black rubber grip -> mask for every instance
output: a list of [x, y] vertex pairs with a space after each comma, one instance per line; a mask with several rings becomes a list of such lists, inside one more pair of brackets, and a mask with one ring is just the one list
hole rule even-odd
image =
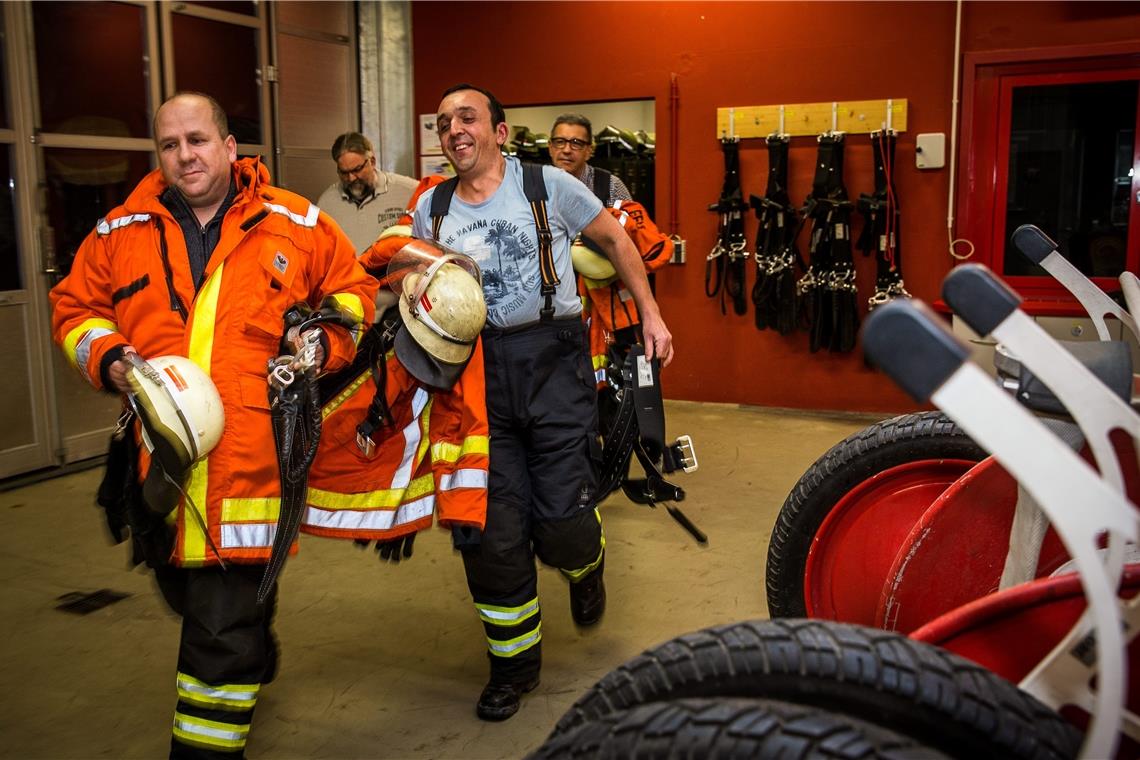
[[891, 377], [902, 389], [919, 402], [925, 402], [969, 357], [969, 348], [953, 335], [937, 315], [924, 304], [913, 299], [898, 299], [872, 310], [864, 325], [862, 341], [867, 359]]
[[1034, 263], [1039, 264], [1050, 254], [1057, 250], [1058, 245], [1036, 226], [1026, 224], [1017, 228], [1012, 235], [1012, 240], [1016, 247], [1029, 259]]
[[1015, 311], [1023, 300], [987, 267], [981, 264], [967, 264], [955, 267], [942, 283], [942, 295], [945, 302], [980, 336], [987, 336]]

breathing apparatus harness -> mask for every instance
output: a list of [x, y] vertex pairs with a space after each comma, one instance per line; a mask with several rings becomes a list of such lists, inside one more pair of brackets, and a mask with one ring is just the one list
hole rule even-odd
[[797, 326], [795, 279], [796, 263], [804, 272], [807, 268], [796, 246], [796, 239], [803, 223], [797, 224], [797, 208], [792, 204], [788, 192], [788, 161], [790, 140], [788, 136], [773, 133], [765, 139], [769, 157], [768, 181], [764, 197], [750, 196], [750, 204], [760, 222], [755, 243], [757, 278], [751, 293], [755, 309], [755, 324], [760, 331], [771, 327], [784, 336], [793, 332]]
[[829, 132], [818, 136], [819, 148], [812, 190], [805, 203], [802, 215], [812, 223], [809, 268], [797, 284], [800, 307], [810, 324], [810, 349], [813, 353], [824, 347], [833, 352], [849, 352], [854, 348], [859, 321], [856, 303], [855, 270], [851, 252], [850, 219], [853, 206], [849, 199], [842, 179], [844, 134], [840, 132]]
[[745, 262], [749, 257], [744, 230], [744, 213], [749, 208], [743, 199], [739, 173], [739, 138], [725, 138], [720, 141], [724, 157], [725, 173], [720, 198], [707, 209], [718, 214], [717, 241], [706, 260], [705, 281], [705, 294], [710, 298], [720, 297], [721, 314], [727, 314], [725, 295], [732, 299], [733, 311], [740, 316], [747, 312], [747, 301], [745, 295]]

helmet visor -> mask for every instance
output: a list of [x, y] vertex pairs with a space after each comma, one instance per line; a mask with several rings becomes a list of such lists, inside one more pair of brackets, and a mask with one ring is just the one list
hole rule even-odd
[[441, 262], [446, 256], [448, 262], [461, 267], [481, 284], [481, 274], [477, 263], [469, 257], [447, 248], [433, 241], [417, 239], [413, 239], [394, 255], [388, 265], [384, 283], [398, 296], [403, 296], [405, 292], [405, 279], [410, 275], [425, 275], [434, 265], [437, 270]]

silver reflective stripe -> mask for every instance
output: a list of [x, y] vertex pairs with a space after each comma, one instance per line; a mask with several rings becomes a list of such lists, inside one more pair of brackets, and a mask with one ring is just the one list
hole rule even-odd
[[232, 730], [219, 729], [216, 725], [206, 725], [186, 719], [177, 713], [173, 724], [175, 728], [189, 734], [234, 742], [245, 742], [249, 731], [249, 726], [234, 726]]
[[537, 644], [541, 637], [541, 628], [537, 628], [528, 635], [506, 642], [499, 642], [488, 638], [488, 647], [494, 653], [503, 656], [513, 656]]
[[276, 531], [277, 523], [231, 523], [221, 525], [221, 547], [226, 548], [252, 548], [271, 547]]
[[96, 227], [97, 234], [104, 236], [108, 235], [115, 230], [133, 223], [150, 221], [150, 214], [134, 214], [116, 218], [108, 222], [105, 218], [100, 220]]
[[412, 420], [402, 431], [405, 441], [405, 446], [402, 460], [393, 477], [391, 488], [405, 488], [409, 485], [413, 471], [414, 459], [422, 438], [420, 418], [429, 398], [429, 394], [422, 388], [417, 388], [412, 401]]
[[600, 368], [595, 371], [595, 379], [597, 383], [601, 383], [606, 381], [606, 372], [605, 368]]
[[301, 226], [311, 228], [315, 227], [318, 219], [319, 209], [316, 205], [310, 203], [307, 214], [303, 217], [291, 211], [284, 206], [277, 204], [265, 203], [266, 208], [272, 212], [287, 216], [293, 222]]
[[513, 625], [531, 616], [538, 610], [539, 602], [537, 597], [521, 607], [505, 609], [501, 607], [475, 604], [477, 610], [481, 618], [493, 624], [508, 625]]
[[180, 676], [177, 680], [177, 689], [190, 694], [208, 698], [213, 701], [220, 700], [240, 702], [251, 702], [257, 698], [258, 690], [257, 686], [252, 686], [245, 690], [238, 691], [212, 687], [199, 681]]
[[448, 473], [441, 476], [440, 481], [440, 490], [445, 491], [460, 488], [486, 488], [488, 483], [488, 474], [486, 470], [476, 469], [461, 469], [453, 473]]
[[433, 513], [435, 504], [435, 495], [430, 495], [405, 504], [394, 510], [330, 510], [308, 506], [304, 520], [304, 524], [309, 526], [336, 529], [355, 529], [384, 530], [429, 516]]
[[91, 344], [96, 340], [104, 336], [112, 334], [114, 331], [104, 328], [92, 328], [86, 332], [81, 340], [76, 346], [76, 361], [79, 368], [86, 379], [91, 383], [91, 379], [88, 374], [87, 365], [90, 356]]

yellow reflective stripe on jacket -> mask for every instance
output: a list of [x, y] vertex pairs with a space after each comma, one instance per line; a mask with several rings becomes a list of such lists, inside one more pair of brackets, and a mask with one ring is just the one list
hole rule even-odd
[[596, 383], [601, 383], [606, 381], [606, 367], [609, 361], [605, 353], [592, 355], [591, 358]]
[[338, 510], [367, 510], [390, 509], [404, 503], [434, 492], [434, 478], [430, 473], [414, 479], [406, 488], [396, 488], [357, 493], [340, 493], [313, 488], [309, 488], [307, 499], [309, 504], [320, 508]]
[[435, 442], [431, 447], [432, 463], [443, 462], [455, 463], [463, 456], [470, 454], [489, 454], [489, 440], [487, 435], [472, 435], [466, 437], [461, 444], [457, 444], [445, 441]]
[[100, 337], [117, 332], [117, 327], [115, 323], [109, 320], [100, 318], [92, 318], [84, 321], [68, 333], [63, 343], [63, 349], [70, 362], [80, 368], [86, 377], [86, 366], [89, 355], [91, 342]]
[[498, 640], [488, 637], [488, 647], [492, 654], [502, 657], [513, 657], [538, 644], [541, 639], [541, 623], [539, 623], [534, 630], [520, 636], [506, 640]]
[[486, 623], [501, 626], [513, 626], [536, 615], [539, 610], [539, 601], [537, 596], [521, 605], [514, 607], [508, 607], [475, 603], [475, 606], [481, 620]]
[[371, 378], [371, 369], [364, 372], [358, 377], [348, 386], [322, 407], [322, 419], [326, 419], [358, 391], [361, 386]]
[[[207, 507], [208, 457], [192, 466], [186, 486], [187, 497], [182, 510], [196, 509], [202, 517], [201, 521], [186, 515], [182, 516], [181, 534], [184, 564], [188, 566], [200, 565], [206, 558], [208, 543], [201, 526], [209, 530], [210, 524]], [[204, 284], [195, 300], [189, 327], [189, 342], [188, 357], [209, 376], [211, 371], [212, 346], [214, 341], [217, 307], [224, 267], [224, 261], [210, 276]]]
[[363, 318], [364, 312], [362, 302], [358, 295], [348, 293], [338, 293], [330, 296], [340, 309], [352, 315], [355, 323], [350, 329], [354, 344], [358, 345], [364, 333]]
[[234, 724], [208, 720], [176, 711], [173, 726], [173, 735], [181, 742], [211, 749], [218, 749], [231, 752], [245, 747], [249, 731], [249, 724]]
[[226, 523], [249, 522], [277, 522], [280, 512], [280, 497], [252, 497], [250, 498], [226, 498], [222, 500], [221, 513], [221, 520]]
[[280, 497], [269, 497], [225, 498], [221, 501], [220, 522], [221, 548], [246, 548], [271, 547], [280, 511]]
[[260, 684], [238, 684], [210, 685], [179, 671], [176, 681], [179, 698], [183, 701], [202, 706], [225, 710], [243, 710], [252, 709], [256, 702]]

